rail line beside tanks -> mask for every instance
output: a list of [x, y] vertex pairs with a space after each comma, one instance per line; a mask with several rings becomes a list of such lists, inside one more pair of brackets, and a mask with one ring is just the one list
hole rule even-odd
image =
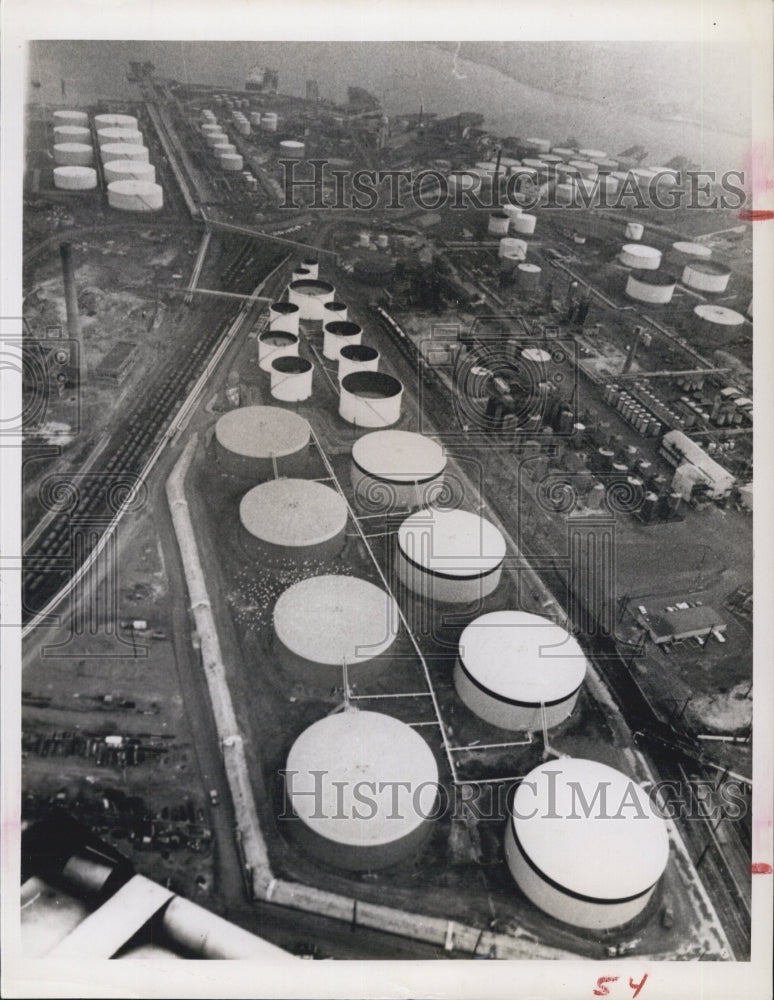
[[[91, 473], [79, 487], [81, 497], [78, 507], [78, 516], [95, 518], [104, 512], [111, 490], [117, 484], [105, 476], [127, 476], [127, 482], [143, 482], [154, 466], [165, 446], [184, 426], [206, 382], [254, 306], [253, 299], [287, 262], [286, 256], [256, 287], [250, 300], [244, 302], [224, 336], [229, 320], [228, 316], [213, 326], [209, 334], [197, 344], [179, 368], [172, 361], [161, 371], [151, 398], [114, 437], [119, 437], [117, 447], [105, 465]], [[34, 568], [27, 573], [24, 607], [34, 616], [23, 626], [22, 636], [26, 638], [34, 627], [49, 624], [46, 620], [84, 577], [106, 546], [132, 499], [131, 491], [124, 502], [104, 526], [100, 525], [100, 538], [85, 554], [84, 561], [64, 584], [57, 587], [46, 567], [70, 563], [72, 558], [71, 537], [71, 516], [66, 512], [59, 513], [37, 545], [26, 553], [24, 562]], [[235, 259], [224, 277], [230, 281], [252, 256], [253, 248], [248, 244]], [[187, 389], [198, 367], [217, 343], [217, 348], [185, 397], [181, 398], [181, 389]], [[38, 611], [30, 607], [30, 600], [42, 596]], [[143, 462], [143, 455], [152, 447], [151, 455]]]

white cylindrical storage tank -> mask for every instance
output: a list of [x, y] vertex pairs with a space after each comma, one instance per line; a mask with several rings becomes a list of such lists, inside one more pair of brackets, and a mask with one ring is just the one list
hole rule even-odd
[[278, 331], [283, 330], [299, 336], [299, 325], [300, 311], [298, 306], [289, 302], [275, 302], [270, 304], [269, 311], [269, 329], [273, 331]]
[[396, 377], [377, 371], [360, 371], [347, 374], [340, 382], [339, 416], [346, 421], [359, 427], [370, 428], [380, 428], [389, 427], [400, 419], [403, 390], [403, 385]]
[[404, 520], [398, 531], [398, 575], [402, 583], [411, 591], [429, 600], [445, 603], [463, 603], [480, 602], [499, 586], [506, 549], [505, 538], [496, 526], [478, 515], [461, 510], [425, 507]]
[[521, 206], [509, 203], [502, 205], [501, 211], [508, 215], [510, 221], [515, 217], [521, 215], [523, 210]]
[[559, 157], [563, 160], [569, 161], [578, 157], [579, 155], [579, 151], [568, 147], [552, 147], [550, 153]]
[[626, 285], [626, 295], [635, 300], [652, 304], [667, 304], [671, 302], [677, 280], [675, 276], [656, 270], [645, 270], [634, 270], [629, 273]]
[[524, 251], [518, 250], [507, 250], [499, 255], [501, 270], [506, 273], [513, 273], [516, 269], [517, 265], [524, 260], [525, 255]]
[[521, 291], [525, 293], [530, 293], [535, 291], [539, 288], [541, 273], [541, 268], [536, 265], [528, 263], [522, 263], [517, 265], [516, 269], [518, 286]]
[[619, 254], [619, 259], [621, 263], [628, 267], [651, 270], [656, 270], [660, 265], [662, 256], [660, 251], [653, 247], [641, 244], [626, 244], [622, 248]]
[[53, 151], [55, 164], [66, 166], [89, 166], [93, 161], [93, 149], [91, 144], [81, 143], [62, 143], [54, 145]]
[[291, 276], [291, 281], [297, 281], [307, 279], [315, 280], [311, 270], [302, 265], [298, 265], [292, 273]]
[[[295, 818], [283, 824], [292, 838], [311, 856], [329, 865], [351, 871], [377, 870], [403, 862], [416, 862], [417, 855], [430, 833], [437, 809], [439, 774], [434, 754], [421, 735], [407, 724], [385, 714], [350, 709], [327, 716], [307, 728], [294, 743], [286, 760], [285, 783], [287, 807]], [[365, 803], [362, 790], [369, 789]]]
[[110, 184], [114, 181], [123, 180], [137, 180], [155, 183], [156, 178], [155, 167], [149, 163], [126, 160], [115, 160], [107, 162], [103, 165], [103, 171], [106, 183]]
[[686, 264], [681, 278], [683, 284], [695, 290], [710, 293], [720, 293], [726, 290], [732, 273], [729, 268], [709, 260], [696, 260]]
[[309, 360], [298, 356], [288, 355], [274, 358], [271, 365], [270, 372], [271, 379], [270, 390], [273, 399], [289, 402], [299, 402], [307, 399], [312, 395], [313, 365]]
[[53, 127], [54, 144], [71, 143], [91, 143], [91, 132], [88, 127], [73, 125], [63, 125]]
[[512, 231], [528, 235], [534, 233], [537, 219], [535, 215], [527, 213], [521, 213], [520, 215], [512, 218], [511, 223], [511, 227]]
[[342, 665], [346, 662], [350, 685], [368, 682], [379, 676], [390, 664], [389, 652], [399, 632], [399, 617], [396, 603], [385, 590], [363, 579], [347, 575], [329, 574], [304, 579], [283, 592], [274, 608], [275, 655], [285, 672], [308, 687], [330, 689], [331, 685], [341, 686], [343, 678]]
[[642, 224], [633, 222], [627, 222], [625, 230], [625, 238], [632, 240], [641, 240], [644, 233], [644, 227]]
[[460, 637], [458, 656], [453, 670], [456, 692], [467, 707], [486, 722], [507, 730], [524, 732], [540, 729], [544, 721], [547, 728], [555, 727], [573, 712], [586, 672], [586, 658], [577, 641], [564, 629], [544, 617], [519, 611], [504, 610], [482, 615], [467, 626]]
[[77, 110], [58, 110], [53, 112], [53, 117], [55, 126], [66, 125], [70, 125], [84, 127], [88, 127], [88, 113]]
[[282, 140], [279, 145], [279, 159], [297, 160], [303, 158], [305, 151], [305, 146], [304, 142], [293, 140]]
[[505, 835], [505, 855], [508, 866], [521, 891], [534, 905], [558, 920], [586, 929], [601, 930], [620, 926], [634, 919], [646, 907], [669, 860], [669, 843], [666, 824], [640, 786], [619, 771], [595, 761], [564, 758], [543, 763], [531, 771], [517, 788]]
[[340, 349], [347, 344], [360, 344], [362, 340], [362, 329], [359, 324], [348, 321], [333, 320], [325, 323], [323, 327], [323, 354], [326, 359], [333, 361], [338, 361]]
[[149, 162], [149, 151], [145, 146], [123, 143], [111, 143], [101, 146], [99, 152], [103, 163], [109, 162], [113, 160], [130, 160], [138, 162]]
[[200, 131], [204, 134], [217, 133], [221, 133], [224, 131], [223, 127], [213, 120], [208, 120], [200, 126]]
[[288, 288], [289, 301], [299, 307], [301, 320], [322, 321], [325, 317], [323, 307], [326, 302], [334, 301], [336, 291], [331, 283], [317, 279], [305, 279], [299, 281], [291, 282]]
[[221, 129], [217, 131], [214, 130], [205, 134], [204, 137], [206, 143], [211, 149], [220, 144], [228, 140], [228, 137], [224, 130]]
[[578, 171], [581, 177], [588, 180], [595, 180], [599, 172], [598, 164], [591, 161], [579, 160], [572, 160], [569, 165], [575, 167]]
[[123, 127], [137, 129], [138, 125], [138, 118], [129, 115], [105, 113], [94, 116], [94, 124], [97, 129], [111, 127]]
[[257, 481], [282, 476], [300, 476], [306, 471], [311, 429], [308, 421], [291, 411], [271, 406], [249, 406], [230, 411], [219, 418], [215, 427], [215, 450], [219, 462], [228, 473]]
[[739, 337], [744, 327], [745, 319], [742, 314], [728, 308], [711, 304], [701, 304], [694, 307], [694, 322], [693, 327], [702, 349], [715, 349], [720, 348]]
[[353, 445], [350, 475], [357, 508], [368, 513], [389, 513], [396, 510], [409, 510], [430, 505], [442, 496], [445, 488], [443, 477], [447, 462], [443, 447], [434, 439], [418, 433], [398, 430], [385, 430], [363, 435]]
[[528, 151], [526, 155], [533, 153], [537, 155], [541, 155], [550, 151], [551, 147], [550, 141], [542, 138], [528, 137], [522, 144], [524, 149]]
[[379, 351], [373, 347], [361, 344], [347, 343], [339, 349], [338, 360], [338, 376], [339, 380], [352, 372], [361, 371], [377, 371], [380, 357]]
[[336, 320], [346, 321], [348, 318], [348, 312], [346, 304], [340, 301], [332, 300], [323, 304], [323, 325], [328, 322]]
[[291, 561], [300, 564], [309, 559], [332, 559], [340, 553], [344, 545], [348, 514], [345, 500], [337, 490], [312, 480], [287, 478], [266, 481], [253, 488], [242, 498], [239, 508], [241, 535], [246, 552], [261, 566], [264, 560], [277, 561]]
[[261, 119], [261, 126], [263, 130], [270, 132], [276, 132], [278, 124], [278, 115], [273, 112], [263, 112]]
[[249, 119], [251, 126], [255, 127], [259, 127], [261, 124], [261, 112], [254, 111], [249, 114]]
[[235, 172], [242, 171], [244, 164], [242, 156], [234, 153], [227, 153], [219, 156], [219, 164], [224, 171]]
[[237, 130], [239, 134], [245, 137], [251, 135], [251, 127], [248, 121], [243, 118], [236, 123]]
[[520, 259], [524, 259], [528, 249], [528, 245], [526, 241], [512, 237], [503, 237], [499, 243], [498, 254], [501, 258], [507, 255], [520, 255]]
[[313, 279], [317, 279], [319, 276], [319, 260], [315, 257], [306, 257], [301, 262], [301, 266], [308, 271]]
[[498, 236], [507, 236], [509, 230], [510, 218], [506, 212], [502, 211], [491, 212], [488, 221], [488, 234]]
[[526, 363], [530, 372], [530, 378], [532, 382], [538, 384], [544, 382], [548, 376], [544, 367], [551, 362], [552, 358], [551, 352], [537, 347], [526, 347], [521, 352], [521, 357]]
[[142, 212], [159, 211], [163, 206], [163, 190], [161, 186], [151, 182], [132, 180], [124, 180], [108, 183], [108, 202], [111, 208], [125, 211]]
[[587, 161], [592, 161], [598, 159], [604, 159], [608, 156], [607, 152], [595, 149], [578, 149], [578, 157]]
[[98, 131], [97, 136], [98, 145], [101, 146], [110, 143], [118, 143], [123, 142], [138, 145], [144, 145], [144, 140], [142, 132], [134, 129], [124, 128], [106, 128]]
[[273, 361], [278, 358], [288, 356], [297, 356], [299, 351], [299, 337], [287, 331], [266, 329], [258, 338], [258, 349], [259, 367], [264, 371], [269, 372]]
[[74, 165], [76, 166], [59, 166], [54, 168], [53, 175], [54, 185], [57, 189], [73, 191], [83, 191], [95, 189], [97, 185], [97, 171], [91, 167]]
[[378, 234], [376, 240], [376, 246], [381, 249], [387, 249], [389, 246], [389, 236], [386, 234]]
[[237, 153], [237, 147], [232, 143], [227, 142], [219, 142], [211, 147], [212, 153], [216, 160], [224, 155]]
[[672, 244], [672, 248], [668, 256], [671, 262], [683, 267], [687, 264], [701, 259], [706, 260], [710, 258], [712, 254], [711, 248], [703, 244], [684, 241], [678, 241]]

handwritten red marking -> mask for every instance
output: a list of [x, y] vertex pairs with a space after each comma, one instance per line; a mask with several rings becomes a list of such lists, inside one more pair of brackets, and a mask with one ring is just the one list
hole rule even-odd
[[738, 213], [739, 218], [744, 221], [768, 221], [774, 219], [774, 211], [768, 210], [743, 210]]
[[597, 985], [593, 992], [594, 996], [607, 996], [610, 992], [606, 985], [603, 984], [616, 982], [621, 977], [615, 976], [608, 976], [606, 977], [599, 977], [597, 981]]
[[771, 864], [759, 862], [751, 864], [751, 874], [772, 874], [773, 870]]
[[640, 991], [644, 985], [649, 975], [646, 972], [640, 982], [635, 984], [632, 978], [629, 979], [629, 986], [633, 991], [633, 1000], [637, 997]]

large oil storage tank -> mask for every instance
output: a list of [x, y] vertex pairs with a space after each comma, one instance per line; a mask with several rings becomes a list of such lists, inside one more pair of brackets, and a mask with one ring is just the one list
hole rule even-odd
[[310, 688], [341, 686], [345, 663], [350, 684], [366, 683], [378, 677], [390, 665], [390, 651], [399, 631], [399, 617], [396, 603], [386, 591], [364, 579], [346, 575], [326, 574], [305, 579], [289, 587], [278, 599], [274, 610], [275, 654], [286, 673]]
[[391, 375], [376, 371], [357, 371], [345, 375], [340, 382], [339, 416], [346, 421], [358, 427], [369, 428], [386, 428], [397, 422], [400, 417], [404, 387], [400, 380]]
[[98, 130], [97, 137], [98, 145], [101, 146], [110, 143], [127, 143], [139, 145], [144, 145], [144, 139], [143, 134], [139, 130], [127, 128], [107, 128]]
[[528, 246], [527, 241], [513, 237], [504, 237], [499, 241], [498, 256], [502, 258], [512, 254], [512, 258], [519, 254], [518, 259], [523, 260], [527, 254]]
[[70, 142], [68, 143], [59, 143], [54, 145], [53, 152], [55, 164], [66, 166], [89, 166], [93, 161], [93, 149], [90, 143], [78, 143]]
[[496, 211], [489, 214], [487, 234], [498, 236], [507, 236], [510, 222], [510, 217], [505, 211]]
[[224, 153], [218, 157], [219, 164], [222, 170], [229, 172], [241, 172], [244, 167], [243, 157], [236, 153]]
[[517, 265], [516, 271], [518, 288], [523, 294], [530, 294], [536, 292], [539, 287], [541, 275], [541, 268], [537, 265], [526, 263], [521, 263]]
[[628, 267], [651, 270], [656, 270], [660, 265], [662, 256], [660, 251], [656, 248], [642, 244], [627, 244], [623, 246], [619, 254], [619, 259], [621, 263]]
[[685, 265], [681, 281], [687, 286], [695, 290], [708, 293], [722, 293], [727, 289], [731, 274], [731, 269], [710, 260], [695, 260]]
[[379, 350], [370, 346], [361, 344], [349, 343], [340, 348], [338, 356], [338, 376], [339, 380], [352, 372], [361, 371], [377, 371], [380, 357]]
[[274, 331], [284, 330], [298, 336], [299, 332], [299, 326], [300, 310], [298, 305], [290, 302], [275, 302], [270, 304], [269, 311], [269, 329]]
[[297, 476], [305, 473], [311, 432], [309, 422], [291, 411], [271, 406], [248, 406], [229, 411], [219, 418], [215, 427], [215, 449], [218, 460], [223, 468], [231, 474], [259, 481], [278, 476]]
[[700, 349], [717, 349], [739, 338], [744, 328], [745, 318], [742, 314], [728, 308], [712, 304], [700, 304], [693, 309], [694, 317], [693, 328], [695, 332], [697, 343]]
[[431, 504], [443, 490], [443, 480], [447, 459], [443, 447], [435, 440], [419, 433], [397, 430], [383, 430], [363, 435], [353, 444], [350, 473], [357, 508], [372, 513], [385, 513], [395, 510], [409, 510]]
[[637, 269], [630, 272], [627, 278], [625, 293], [632, 299], [651, 304], [667, 304], [671, 301], [677, 281], [676, 276], [657, 270]]
[[347, 345], [360, 345], [362, 338], [362, 329], [359, 324], [349, 321], [332, 320], [323, 324], [323, 354], [326, 359], [338, 362], [340, 349]]
[[323, 307], [325, 303], [334, 300], [335, 292], [333, 285], [328, 282], [318, 279], [304, 279], [299, 281], [291, 282], [288, 288], [289, 302], [299, 307], [299, 316], [301, 320], [322, 321], [325, 317]]
[[300, 564], [309, 559], [328, 559], [337, 556], [344, 547], [348, 513], [346, 503], [338, 491], [321, 483], [305, 479], [282, 478], [265, 482], [252, 488], [240, 501], [239, 513], [243, 542], [247, 553], [256, 560], [259, 567], [265, 559], [294, 562]]
[[346, 304], [337, 300], [333, 300], [323, 304], [323, 325], [331, 321], [337, 320], [346, 321], [348, 318], [348, 310]]
[[684, 241], [678, 241], [672, 244], [672, 248], [668, 255], [668, 259], [673, 263], [682, 267], [700, 259], [709, 259], [712, 254], [711, 248], [703, 244]]
[[556, 919], [575, 926], [595, 930], [618, 927], [634, 919], [646, 907], [666, 867], [669, 856], [669, 843], [666, 826], [639, 785], [617, 770], [595, 761], [565, 758], [544, 763], [529, 772], [516, 791], [505, 834], [506, 862], [519, 888], [533, 904]]
[[577, 641], [563, 628], [546, 618], [519, 611], [505, 610], [482, 615], [465, 628], [459, 640], [459, 650], [454, 670], [454, 683], [459, 697], [478, 717], [503, 729], [524, 732], [557, 725], [573, 712], [586, 672], [586, 658]]
[[259, 366], [263, 371], [270, 372], [273, 361], [281, 357], [290, 356], [297, 356], [299, 352], [299, 337], [288, 331], [268, 329], [262, 332], [258, 338], [258, 354]]
[[94, 117], [94, 124], [97, 129], [111, 127], [124, 127], [137, 129], [138, 125], [138, 120], [135, 116], [120, 114], [107, 113], [103, 114], [99, 114]]
[[303, 142], [294, 140], [282, 140], [279, 145], [279, 158], [287, 160], [298, 160], [304, 157], [305, 150], [305, 145]]
[[108, 184], [108, 202], [111, 207], [122, 211], [142, 212], [159, 211], [163, 206], [163, 190], [161, 186], [151, 182], [132, 180], [124, 180], [122, 181], [114, 181]]
[[313, 279], [317, 279], [319, 276], [319, 259], [315, 257], [307, 257], [302, 260], [301, 265], [304, 268], [310, 273]]
[[122, 159], [143, 162], [149, 162], [149, 152], [146, 146], [124, 143], [110, 143], [101, 146], [99, 152], [103, 163]]
[[55, 126], [66, 125], [71, 125], [85, 127], [88, 125], [88, 113], [78, 110], [57, 110], [53, 112], [53, 118]]
[[[642, 224], [634, 222], [627, 222], [625, 229], [625, 238], [632, 240], [641, 240], [644, 233], [644, 227]], [[617, 180], [621, 180], [622, 178], [617, 176], [615, 173], [610, 176]], [[622, 174], [623, 180], [625, 181], [628, 175], [626, 174]]]
[[276, 132], [278, 125], [278, 117], [277, 113], [271, 112], [263, 112], [261, 119], [261, 127], [264, 131], [271, 132]]
[[273, 358], [270, 369], [270, 391], [273, 398], [279, 400], [287, 402], [299, 402], [307, 399], [312, 395], [313, 373], [313, 364], [308, 359], [292, 355], [287, 355]]
[[127, 160], [113, 160], [103, 164], [103, 171], [106, 183], [110, 184], [114, 181], [125, 180], [137, 180], [154, 183], [156, 179], [155, 167], [149, 163]]
[[478, 515], [461, 510], [426, 507], [407, 517], [398, 529], [398, 575], [402, 583], [413, 592], [429, 600], [445, 603], [463, 603], [480, 602], [499, 586], [506, 549], [505, 538], [496, 526]]
[[77, 125], [56, 125], [53, 130], [55, 144], [72, 142], [83, 143], [87, 143], [91, 141], [91, 133], [88, 127]]
[[285, 787], [287, 805], [293, 818], [282, 824], [291, 836], [307, 853], [324, 863], [352, 871], [376, 870], [414, 859], [429, 834], [437, 806], [439, 774], [434, 754], [422, 736], [407, 724], [385, 714], [350, 709], [320, 719], [301, 734], [294, 743], [286, 760]]
[[54, 186], [58, 189], [72, 191], [83, 191], [92, 190], [97, 187], [97, 174], [94, 168], [86, 166], [59, 166], [54, 168], [53, 175]]
[[522, 234], [529, 235], [534, 233], [536, 226], [537, 219], [535, 215], [523, 212], [511, 220], [511, 227], [512, 231]]

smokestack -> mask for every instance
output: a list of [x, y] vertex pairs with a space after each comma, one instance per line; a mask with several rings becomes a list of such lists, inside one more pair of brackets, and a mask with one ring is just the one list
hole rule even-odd
[[642, 326], [637, 326], [634, 330], [632, 341], [628, 350], [625, 362], [621, 374], [628, 373], [634, 360], [641, 336], [642, 332]]
[[82, 339], [78, 302], [74, 271], [72, 260], [72, 245], [68, 242], [62, 242], [60, 246], [68, 330], [70, 338], [76, 340], [80, 348]]

